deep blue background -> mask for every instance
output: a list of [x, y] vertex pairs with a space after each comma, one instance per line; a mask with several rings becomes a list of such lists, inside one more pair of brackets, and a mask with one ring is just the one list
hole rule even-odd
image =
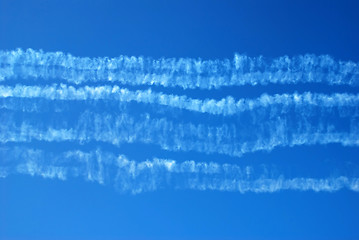
[[[290, 56], [308, 53], [331, 55], [337, 59], [359, 61], [359, 1], [186, 1], [58, 1], [34, 1], [0, 0], [0, 49], [9, 50], [19, 47], [68, 52], [78, 56], [110, 56], [127, 55], [159, 57], [232, 58], [235, 52], [256, 56], [276, 57], [284, 55]], [[284, 192], [272, 194], [248, 194], [213, 192], [179, 191], [161, 191], [141, 194], [136, 196], [119, 194], [110, 186], [105, 187], [79, 179], [66, 181], [48, 180], [37, 177], [21, 176], [12, 176], [0, 180], [0, 239], [198, 239], [359, 239], [358, 225], [359, 219], [359, 194], [344, 190], [336, 193]], [[355, 161], [358, 155], [358, 149], [331, 146], [299, 147], [288, 149], [278, 149], [271, 153], [257, 153], [244, 160], [261, 159], [268, 162], [304, 159], [303, 165], [324, 158]], [[228, 90], [224, 89], [223, 96], [229, 92], [237, 97], [246, 95], [254, 96], [264, 92], [292, 92], [297, 89], [292, 86], [276, 87], [254, 89], [246, 88], [250, 93], [239, 88]], [[188, 153], [178, 157], [206, 161], [208, 158], [198, 159], [201, 155]], [[209, 160], [233, 161], [222, 156], [208, 156]], [[136, 147], [122, 149], [127, 154], [136, 156]], [[335, 90], [316, 86], [316, 91], [330, 92]], [[177, 158], [171, 152], [168, 157]], [[204, 96], [209, 93], [205, 92], [197, 94]]]
[[7, 1], [1, 0], [1, 38], [0, 43], [2, 49], [12, 49], [17, 47], [69, 52], [75, 55], [86, 56], [97, 56], [140, 55], [156, 57], [171, 57], [232, 58], [234, 52], [246, 53], [251, 56], [263, 55], [269, 57], [307, 53], [326, 54], [345, 60], [358, 60], [359, 50], [358, 42], [359, 18], [357, 11], [359, 7], [358, 1], [263, 1], [106, 1]]

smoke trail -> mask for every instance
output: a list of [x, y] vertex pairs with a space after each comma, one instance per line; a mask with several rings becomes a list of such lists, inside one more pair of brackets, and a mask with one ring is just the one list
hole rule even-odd
[[99, 150], [91, 152], [83, 152], [79, 150], [65, 152], [60, 154], [55, 154], [36, 149], [17, 147], [10, 150], [5, 148], [0, 149], [0, 154], [6, 157], [1, 159], [0, 166], [4, 173], [2, 177], [17, 173], [48, 178], [56, 178], [64, 180], [70, 177], [83, 177], [87, 180], [97, 182], [101, 184], [113, 184], [121, 191], [125, 192], [138, 193], [165, 188], [228, 191], [236, 191], [241, 193], [252, 192], [260, 193], [267, 192], [275, 192], [283, 190], [317, 191], [327, 191], [331, 192], [346, 188], [353, 191], [359, 191], [359, 179], [344, 177], [344, 176], [320, 179], [298, 177], [287, 179], [282, 175], [272, 176], [268, 173], [268, 169], [257, 171], [252, 166], [247, 166], [189, 161], [179, 162], [172, 160], [155, 158], [140, 162], [130, 160], [124, 155], [117, 155]]
[[[209, 154], [215, 153], [238, 157], [245, 153], [265, 150], [270, 151], [276, 147], [337, 143], [347, 146], [359, 146], [359, 128], [356, 119], [349, 118], [345, 123], [345, 128], [340, 128], [343, 122], [331, 123], [330, 115], [326, 115], [316, 123], [308, 121], [305, 115], [281, 118], [253, 121], [235, 124], [225, 124], [218, 126], [212, 126], [201, 124], [196, 125], [191, 123], [176, 123], [165, 118], [153, 119], [148, 114], [141, 117], [134, 118], [127, 114], [114, 115], [110, 114], [97, 114], [86, 112], [80, 115], [79, 120], [69, 122], [56, 115], [52, 119], [48, 115], [46, 121], [39, 117], [32, 119], [28, 117], [20, 121], [13, 114], [9, 113], [1, 118], [0, 135], [0, 142], [30, 142], [34, 140], [51, 142], [72, 141], [83, 143], [94, 141], [107, 143], [119, 146], [124, 143], [135, 143], [154, 144], [165, 150], [172, 151], [194, 151]], [[324, 119], [329, 117], [329, 122]]]
[[77, 88], [63, 84], [50, 86], [32, 86], [16, 85], [15, 87], [7, 86], [0, 86], [0, 97], [4, 98], [8, 97], [29, 98], [43, 98], [51, 100], [87, 100], [92, 99], [96, 100], [100, 99], [121, 101], [124, 102], [134, 102], [150, 104], [157, 104], [175, 108], [183, 109], [196, 112], [227, 116], [262, 107], [268, 107], [275, 104], [286, 106], [300, 106], [309, 105], [327, 107], [335, 107], [346, 106], [359, 107], [359, 94], [338, 93], [330, 95], [306, 92], [302, 94], [276, 94], [272, 96], [265, 94], [255, 99], [240, 99], [236, 101], [232, 96], [220, 100], [208, 99], [203, 100], [190, 98], [183, 95], [181, 96], [154, 92], [150, 89], [145, 91], [141, 90], [131, 91], [126, 88], [121, 88], [118, 86], [104, 86], [90, 87], [88, 86]]
[[325, 83], [331, 85], [344, 85], [357, 86], [359, 82], [359, 68], [357, 63], [337, 61], [328, 56], [307, 55], [290, 58], [286, 56], [273, 60], [269, 60], [262, 57], [254, 58], [236, 54], [233, 60], [215, 60], [203, 61], [199, 59], [168, 59], [164, 58], [156, 60], [150, 58], [121, 56], [117, 58], [81, 58], [59, 52], [46, 52], [29, 49], [25, 51], [18, 49], [14, 51], [0, 51], [0, 79], [25, 78], [38, 78], [50, 80], [61, 79], [77, 84], [85, 82], [117, 82], [130, 85], [155, 85], [172, 87], [209, 89], [230, 86], [278, 84], [319, 83]]
[[[0, 98], [0, 109], [4, 112], [7, 110], [25, 112], [32, 113], [59, 112], [57, 113], [64, 112], [68, 112], [76, 106], [72, 101], [71, 104], [64, 104], [64, 101], [49, 101], [45, 99], [41, 98], [11, 98], [13, 97], [5, 98]], [[81, 106], [88, 106], [82, 102], [78, 102], [77, 106], [81, 104]]]

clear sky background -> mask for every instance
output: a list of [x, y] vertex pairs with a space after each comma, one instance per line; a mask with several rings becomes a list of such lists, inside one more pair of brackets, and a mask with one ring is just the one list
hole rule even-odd
[[[359, 62], [359, 1], [207, 1], [203, 0], [163, 1], [114, 1], [0, 0], [0, 50], [11, 50], [18, 48], [28, 48], [67, 52], [76, 56], [101, 57], [115, 57], [120, 55], [158, 57], [186, 57], [208, 59], [233, 58], [235, 52], [254, 57], [260, 55], [271, 58], [311, 53], [317, 55], [328, 54], [336, 59]], [[289, 191], [262, 194], [230, 192], [176, 190], [168, 189], [134, 195], [119, 193], [111, 185], [105, 186], [79, 179], [63, 181], [20, 175], [13, 175], [0, 180], [0, 239], [359, 239], [359, 193], [345, 190], [333, 193], [324, 193]], [[256, 161], [287, 167], [292, 165], [313, 176], [327, 176], [331, 172], [325, 168], [327, 162], [350, 162], [357, 166], [359, 150], [353, 147], [345, 147], [335, 144], [320, 146], [304, 146], [289, 148], [278, 148], [271, 152], [259, 152], [236, 158], [215, 154], [209, 155], [192, 152], [176, 153], [164, 151], [155, 146], [142, 144], [128, 144], [117, 148], [105, 145], [100, 147], [112, 152], [125, 154], [132, 159], [142, 160], [156, 156], [175, 159], [237, 163], [249, 163]], [[341, 92], [358, 93], [358, 88], [302, 85], [290, 86], [269, 85], [256, 87], [238, 87], [216, 91], [184, 90], [175, 88], [170, 90], [157, 87], [161, 91], [201, 98], [220, 98], [231, 95], [237, 98], [246, 97], [257, 97], [266, 92], [270, 94], [276, 93], [314, 91], [326, 93]], [[57, 150], [75, 147], [70, 144], [40, 143], [34, 145]], [[80, 147], [90, 149], [98, 147], [93, 143]]]

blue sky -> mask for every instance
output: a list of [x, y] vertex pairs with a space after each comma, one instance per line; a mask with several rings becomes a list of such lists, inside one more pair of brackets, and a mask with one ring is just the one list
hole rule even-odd
[[[11, 51], [17, 48], [69, 53], [79, 57], [117, 57], [121, 55], [154, 58], [228, 59], [232, 61], [236, 53], [250, 57], [264, 56], [268, 61], [286, 55], [290, 57], [307, 54], [329, 55], [335, 60], [359, 62], [359, 28], [358, 1], [126, 1], [12, 1], [0, 0], [0, 50]], [[231, 191], [189, 190], [183, 182], [190, 174], [176, 175], [168, 186], [159, 181], [159, 189], [135, 194], [121, 189], [124, 185], [111, 178], [113, 169], [109, 167], [109, 177], [103, 185], [82, 176], [61, 180], [15, 173], [0, 179], [0, 239], [358, 239], [359, 233], [356, 224], [359, 220], [358, 192], [345, 189], [333, 192], [322, 192], [287, 190], [270, 193], [260, 193]], [[262, 174], [274, 178], [284, 174], [284, 178], [335, 178], [343, 175], [351, 179], [359, 176], [357, 159], [359, 148], [354, 146], [343, 146], [343, 138], [337, 143], [324, 144], [325, 136], [316, 140], [314, 144], [299, 144], [293, 147], [279, 146], [270, 151], [249, 151], [239, 157], [229, 150], [218, 151], [222, 145], [188, 132], [176, 142], [174, 132], [185, 124], [220, 126], [234, 126], [244, 141], [262, 136], [266, 145], [280, 122], [288, 128], [289, 135], [301, 131], [300, 124], [307, 120], [314, 130], [333, 128], [348, 134], [348, 139], [358, 142], [358, 104], [338, 108], [335, 104], [329, 108], [301, 106], [288, 108], [285, 113], [279, 105], [228, 117], [195, 112], [164, 105], [136, 102], [122, 103], [115, 100], [53, 100], [38, 98], [2, 98], [0, 104], [9, 107], [0, 109], [1, 165], [22, 163], [31, 157], [23, 153], [18, 155], [18, 150], [37, 149], [42, 152], [32, 158], [45, 166], [53, 163], [71, 167], [76, 157], [67, 159], [63, 152], [76, 150], [106, 157], [123, 155], [131, 161], [140, 162], [156, 158], [177, 160], [178, 164], [191, 160], [196, 162], [239, 165], [243, 168], [253, 166], [255, 179]], [[255, 99], [266, 93], [271, 96], [275, 94], [302, 94], [309, 92], [330, 95], [336, 93], [358, 95], [358, 87], [346, 85], [333, 85], [322, 83], [300, 83], [296, 84], [279, 84], [234, 86], [217, 89], [185, 89], [178, 87], [150, 86], [152, 91], [204, 100], [210, 98], [217, 100], [231, 96], [235, 99], [249, 98]], [[112, 124], [107, 133], [105, 125], [97, 132], [87, 129], [95, 120], [122, 116], [126, 114], [134, 121], [124, 127], [122, 133], [152, 118], [150, 126], [154, 128], [157, 119], [163, 119], [174, 124], [174, 130], [168, 131], [161, 124], [149, 132], [150, 141], [144, 136], [133, 143], [126, 141], [116, 144], [103, 140], [116, 131]], [[30, 131], [44, 133], [49, 127], [85, 129], [85, 136], [94, 136], [89, 140], [50, 140], [34, 136], [22, 141], [8, 141], [10, 135], [24, 122], [31, 125], [24, 133], [31, 135]], [[58, 76], [53, 79], [20, 76], [1, 82], [2, 86], [13, 87], [17, 84], [40, 86], [51, 85], [51, 81], [77, 87], [118, 84], [86, 82], [76, 85]], [[147, 90], [149, 85], [119, 84], [130, 91]], [[150, 182], [146, 172], [130, 186]], [[241, 141], [236, 138], [223, 139], [222, 144], [232, 146]], [[201, 150], [193, 146], [204, 144], [208, 141], [213, 151]], [[94, 140], [101, 132], [105, 132], [102, 140]], [[21, 111], [36, 106], [40, 111]], [[176, 145], [182, 144], [182, 150], [174, 150]], [[272, 125], [267, 122], [269, 118], [273, 120]], [[137, 136], [146, 135], [137, 131]], [[175, 185], [184, 189], [176, 190]]]

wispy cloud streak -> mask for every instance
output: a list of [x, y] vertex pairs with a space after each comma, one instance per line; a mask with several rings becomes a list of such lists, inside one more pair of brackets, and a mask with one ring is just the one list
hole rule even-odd
[[[166, 58], [156, 59], [140, 57], [96, 58], [75, 57], [69, 54], [18, 49], [13, 51], [0, 51], [0, 81], [8, 85], [0, 85], [0, 178], [17, 173], [65, 180], [71, 177], [80, 177], [103, 184], [112, 183], [121, 191], [136, 193], [164, 188], [251, 192], [275, 192], [283, 190], [318, 191], [336, 191], [344, 188], [359, 192], [359, 178], [344, 172], [326, 177], [312, 178], [307, 175], [273, 174], [267, 169], [260, 171], [254, 167], [211, 162], [181, 161], [159, 158], [143, 161], [129, 160], [125, 155], [118, 155], [100, 150], [101, 146], [121, 150], [123, 144], [144, 144], [160, 148], [165, 155], [169, 152], [195, 152], [209, 154], [221, 154], [236, 157], [259, 151], [270, 151], [278, 147], [289, 147], [303, 145], [323, 145], [335, 143], [345, 146], [359, 146], [359, 94], [338, 93], [330, 94], [313, 93], [262, 95], [254, 99], [228, 97], [220, 99], [197, 99], [182, 95], [168, 94], [150, 89], [146, 90], [131, 90], [120, 85], [140, 86], [147, 85], [188, 89], [217, 89], [228, 86], [315, 83], [355, 86], [359, 85], [359, 63], [339, 61], [327, 56], [304, 55], [290, 58], [286, 56], [276, 59], [254, 58], [236, 54], [232, 60], [170, 59]], [[93, 147], [89, 152], [78, 150], [64, 152], [56, 148], [54, 152], [22, 146], [51, 145], [62, 141], [61, 147], [68, 147], [69, 142], [84, 148]], [[197, 113], [204, 113], [201, 119]], [[165, 112], [169, 114], [161, 118]]]
[[260, 57], [253, 58], [236, 54], [233, 60], [226, 59], [222, 60], [207, 60], [183, 58], [179, 59], [163, 58], [155, 60], [150, 58], [121, 56], [117, 58], [82, 58], [59, 52], [46, 52], [29, 49], [25, 50], [18, 49], [13, 51], [0, 51], [0, 79], [4, 80], [8, 79], [21, 78], [62, 79], [72, 83], [97, 82], [116, 82], [131, 85], [155, 85], [168, 87], [195, 88], [208, 89], [229, 86], [280, 84], [315, 83], [325, 83], [331, 85], [346, 85], [357, 86], [359, 82], [359, 70], [358, 63], [351, 62], [337, 61], [328, 56], [307, 55], [290, 58], [286, 56], [270, 60]]
[[331, 192], [346, 188], [353, 191], [359, 191], [359, 178], [350, 178], [343, 176], [317, 179], [296, 177], [287, 179], [285, 174], [274, 176], [265, 167], [265, 171], [256, 169], [250, 166], [243, 166], [231, 164], [220, 164], [212, 162], [198, 162], [192, 161], [176, 162], [176, 160], [155, 158], [141, 162], [130, 160], [125, 155], [117, 155], [99, 150], [88, 152], [77, 150], [55, 154], [36, 149], [18, 147], [10, 150], [2, 148], [0, 154], [8, 156], [0, 161], [0, 169], [3, 173], [0, 177], [5, 177], [11, 174], [19, 173], [64, 180], [71, 177], [83, 177], [87, 180], [97, 182], [101, 184], [113, 184], [122, 192], [140, 193], [146, 191], [152, 191], [165, 188], [228, 191], [244, 193], [251, 192], [261, 193], [266, 192], [276, 192], [284, 190], [315, 191], [326, 191]]
[[5, 98], [9, 97], [28, 98], [43, 98], [51, 100], [96, 100], [100, 99], [109, 100], [114, 100], [124, 102], [134, 102], [150, 104], [157, 104], [170, 107], [203, 113], [227, 116], [237, 114], [244, 111], [250, 111], [256, 108], [270, 107], [271, 105], [294, 106], [303, 106], [307, 105], [311, 106], [332, 107], [350, 106], [359, 107], [359, 94], [336, 93], [331, 95], [307, 92], [302, 94], [295, 93], [293, 94], [278, 94], [272, 95], [264, 94], [255, 99], [242, 99], [236, 100], [230, 96], [221, 100], [209, 99], [196, 99], [190, 98], [184, 95], [179, 96], [160, 92], [154, 92], [150, 89], [144, 90], [131, 91], [126, 88], [121, 88], [118, 86], [99, 86], [93, 87], [87, 86], [77, 88], [64, 84], [59, 85], [45, 86], [33, 86], [17, 85], [14, 87], [0, 85], [0, 97]]
[[51, 142], [72, 141], [84, 143], [94, 141], [107, 143], [119, 146], [124, 143], [140, 143], [156, 145], [165, 150], [172, 151], [193, 151], [210, 154], [215, 153], [239, 157], [246, 153], [266, 150], [270, 151], [276, 147], [338, 143], [344, 146], [359, 146], [359, 128], [355, 121], [351, 123], [347, 131], [339, 131], [330, 123], [323, 122], [313, 126], [306, 120], [293, 123], [288, 119], [280, 118], [266, 121], [259, 124], [245, 124], [241, 127], [236, 124], [213, 126], [203, 124], [181, 123], [176, 123], [165, 118], [152, 118], [148, 115], [135, 118], [127, 114], [114, 115], [110, 114], [97, 114], [86, 112], [80, 116], [78, 122], [57, 124], [53, 121], [43, 122], [24, 120], [18, 125], [11, 113], [3, 117], [0, 134], [0, 142], [4, 143], [11, 142], [30, 142], [34, 140]]

